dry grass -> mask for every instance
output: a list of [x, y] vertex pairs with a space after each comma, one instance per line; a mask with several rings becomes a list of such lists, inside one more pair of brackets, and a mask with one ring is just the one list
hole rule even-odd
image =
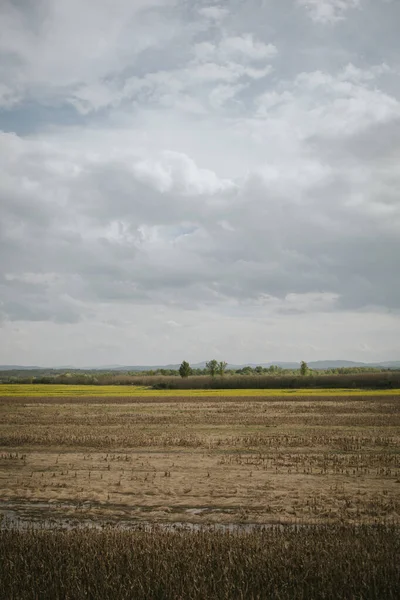
[[215, 398], [161, 397], [63, 399], [59, 398], [0, 398], [0, 483], [4, 509], [12, 509], [25, 518], [81, 519], [85, 517], [112, 521], [117, 519], [151, 521], [232, 522], [371, 523], [384, 520], [397, 522], [400, 514], [400, 396], [294, 397]]
[[336, 527], [295, 531], [256, 531], [243, 535], [214, 532], [169, 532], [158, 530], [147, 532], [128, 532], [113, 530], [2, 532], [0, 536], [0, 589], [7, 600], [65, 599], [140, 600], [157, 599], [170, 600], [208, 600], [255, 599], [306, 600], [334, 599], [397, 600], [400, 587], [400, 547], [398, 531], [392, 527], [366, 527]]
[[[111, 397], [0, 397], [0, 485], [2, 492], [0, 532], [0, 595], [8, 600], [117, 599], [256, 599], [397, 599], [400, 582], [399, 560], [400, 470], [400, 396], [395, 394], [321, 395], [255, 395], [251, 397], [173, 394]], [[315, 527], [256, 529], [254, 524], [319, 525]], [[228, 533], [201, 526], [229, 527], [240, 522], [245, 532]], [[182, 523], [200, 530], [170, 529]]]

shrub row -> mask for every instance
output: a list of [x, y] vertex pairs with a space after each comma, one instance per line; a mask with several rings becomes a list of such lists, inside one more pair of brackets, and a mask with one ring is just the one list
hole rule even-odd
[[216, 377], [203, 376], [180, 379], [166, 377], [153, 383], [154, 389], [296, 389], [300, 388], [321, 389], [331, 388], [336, 389], [341, 388], [360, 389], [395, 389], [400, 388], [400, 373], [369, 373], [349, 375], [269, 376], [244, 376]]
[[385, 389], [400, 389], [400, 372], [396, 371], [374, 373], [307, 375], [281, 375], [277, 376], [267, 375], [254, 376], [236, 375], [217, 376], [213, 377], [204, 375], [182, 378], [175, 376], [104, 375], [94, 376], [83, 375], [67, 376], [49, 376], [11, 381], [7, 383], [32, 384], [91, 385], [129, 385], [153, 387], [155, 389], [281, 389], [313, 388], [317, 389], [336, 388]]

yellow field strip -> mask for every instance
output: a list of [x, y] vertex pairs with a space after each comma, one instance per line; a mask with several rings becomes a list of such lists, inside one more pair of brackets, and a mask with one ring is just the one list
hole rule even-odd
[[263, 396], [268, 397], [301, 395], [308, 396], [388, 396], [400, 395], [400, 389], [376, 390], [348, 389], [251, 389], [216, 389], [176, 390], [155, 390], [149, 387], [124, 385], [113, 386], [109, 385], [102, 386], [92, 385], [15, 384], [0, 384], [0, 397], [42, 397], [95, 397], [102, 396], [115, 397], [138, 396], [161, 397], [177, 396], [188, 397], [218, 397], [231, 396], [246, 397]]

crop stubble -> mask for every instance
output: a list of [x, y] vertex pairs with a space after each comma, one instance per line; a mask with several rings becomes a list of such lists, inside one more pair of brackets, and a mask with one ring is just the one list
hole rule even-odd
[[0, 483], [4, 510], [12, 508], [20, 517], [40, 519], [80, 519], [84, 517], [112, 521], [118, 519], [158, 522], [177, 521], [203, 522], [306, 523], [354, 523], [397, 522], [400, 511], [400, 398], [396, 395], [341, 397], [278, 396], [240, 398], [233, 396], [218, 398], [165, 397], [105, 398], [0, 398]]

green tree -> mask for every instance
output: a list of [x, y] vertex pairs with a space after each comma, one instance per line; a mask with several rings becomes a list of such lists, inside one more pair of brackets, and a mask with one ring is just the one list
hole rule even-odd
[[305, 361], [301, 361], [300, 368], [301, 375], [304, 376], [308, 374], [309, 370], [309, 368], [306, 362]]
[[219, 361], [217, 367], [217, 371], [220, 376], [222, 376], [226, 373], [225, 372], [227, 366], [227, 362], [223, 361]]
[[213, 378], [216, 374], [218, 369], [218, 364], [217, 360], [213, 359], [206, 363], [206, 368], [207, 370]]
[[190, 374], [191, 376], [192, 370], [189, 363], [188, 362], [184, 360], [181, 364], [179, 368], [179, 373], [182, 378], [190, 377], [189, 376]]
[[246, 366], [242, 369], [242, 373], [245, 375], [253, 375], [253, 368], [250, 366]]

